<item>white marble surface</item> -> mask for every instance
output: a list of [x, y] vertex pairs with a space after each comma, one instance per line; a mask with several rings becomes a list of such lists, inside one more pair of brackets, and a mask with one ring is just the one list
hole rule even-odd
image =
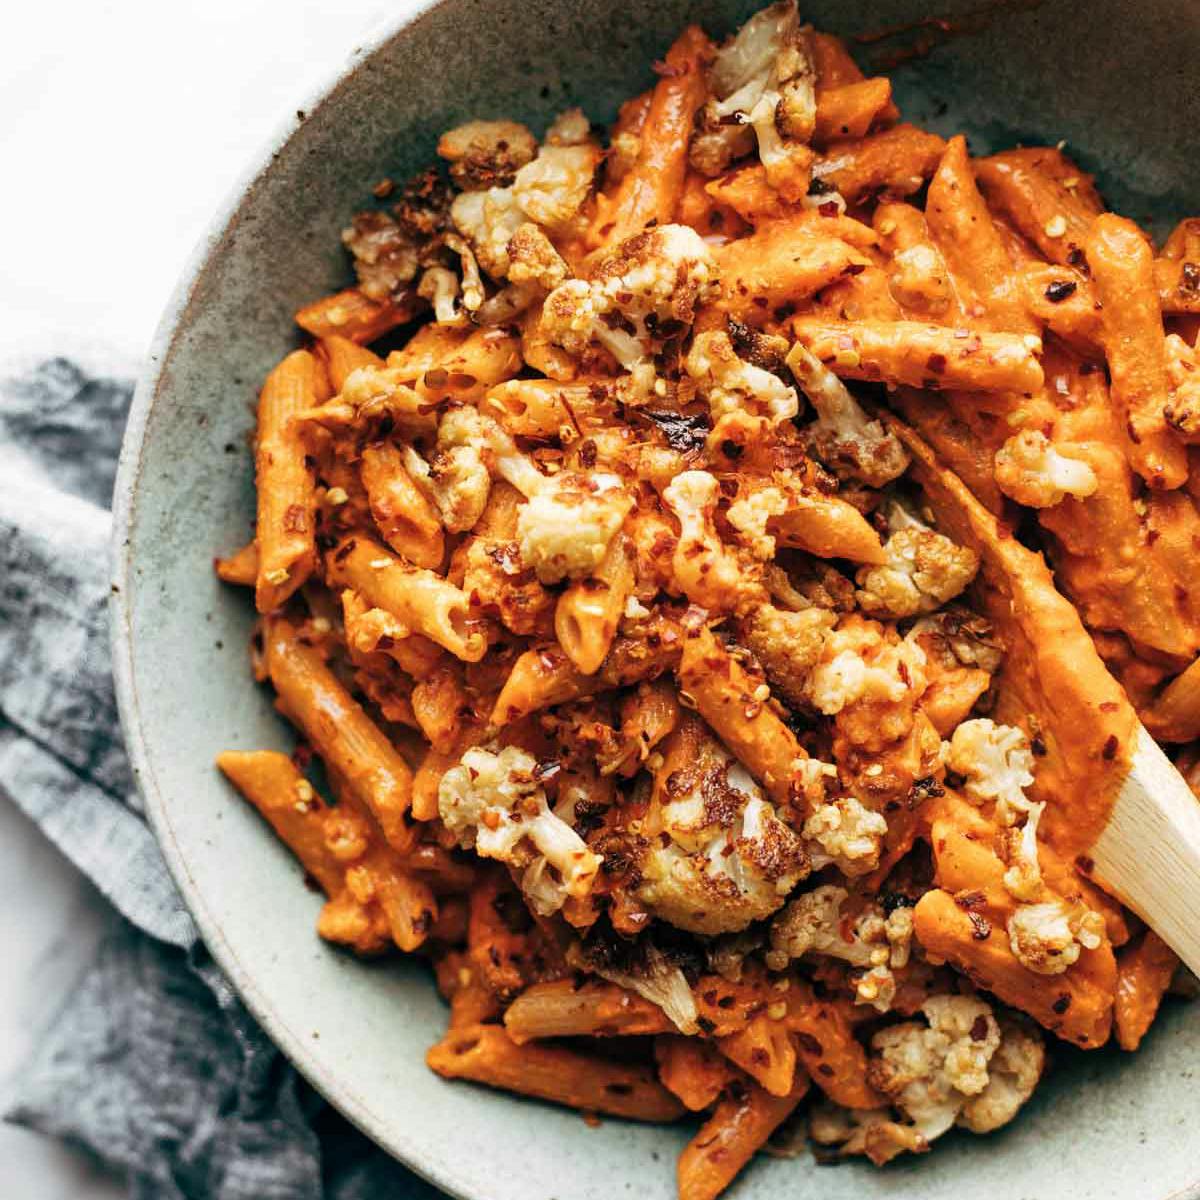
[[[251, 154], [376, 23], [408, 7], [410, 0], [169, 0], [63, 1], [57, 4], [24, 4], [6, 9], [0, 55], [0, 302], [0, 365], [57, 350], [96, 351], [101, 361], [134, 364], [144, 351], [181, 267]], [[103, 903], [21, 815], [0, 799], [0, 871], [10, 900], [0, 911], [0, 1093], [92, 955], [109, 917]], [[0, 1124], [0, 1196], [5, 1200], [114, 1200], [124, 1187], [75, 1151]]]

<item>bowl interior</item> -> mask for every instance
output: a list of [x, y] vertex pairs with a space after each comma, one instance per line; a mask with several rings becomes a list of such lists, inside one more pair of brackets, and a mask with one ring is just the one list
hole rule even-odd
[[[687, 19], [722, 35], [758, 4], [674, 0], [581, 5], [565, 0], [445, 0], [367, 51], [265, 156], [252, 183], [217, 227], [163, 326], [151, 368], [139, 391], [118, 486], [116, 660], [123, 715], [140, 781], [171, 864], [213, 951], [267, 1029], [322, 1091], [383, 1145], [449, 1191], [480, 1200], [535, 1195], [566, 1200], [673, 1195], [674, 1159], [687, 1130], [644, 1128], [611, 1120], [590, 1129], [575, 1114], [435, 1078], [424, 1068], [424, 1050], [444, 1029], [445, 1011], [419, 964], [359, 964], [317, 942], [313, 929], [320, 901], [302, 886], [298, 868], [211, 766], [221, 748], [289, 747], [290, 735], [246, 670], [251, 614], [246, 595], [215, 583], [210, 560], [246, 541], [253, 524], [252, 470], [246, 442], [255, 390], [266, 372], [297, 340], [290, 313], [348, 278], [337, 233], [379, 178], [403, 178], [429, 161], [438, 132], [465, 117], [511, 115], [540, 129], [559, 109], [580, 103], [594, 120], [610, 120], [620, 100], [649, 85], [651, 64]], [[914, 30], [940, 43], [928, 55], [901, 63], [894, 73], [903, 112], [944, 132], [966, 129], [976, 150], [1064, 139], [1118, 209], [1148, 222], [1186, 215], [1200, 105], [1191, 70], [1200, 49], [1200, 15], [1189, 1], [994, 4], [982, 18], [972, 0], [936, 6], [960, 21], [949, 36], [927, 24]], [[745, 1200], [796, 1194], [922, 1200], [957, 1197], [1166, 1197], [1187, 1190], [1200, 1173], [1187, 1133], [1200, 1108], [1191, 1073], [1200, 1071], [1200, 1025], [1178, 1006], [1157, 1025], [1140, 1055], [1060, 1053], [1057, 1069], [1013, 1127], [985, 1139], [951, 1136], [930, 1155], [877, 1171], [860, 1163], [820, 1170], [808, 1159], [754, 1164], [736, 1189]], [[833, 32], [854, 33], [902, 26], [929, 16], [929, 3], [887, 0], [866, 4], [813, 0], [804, 17]], [[863, 47], [869, 62], [914, 39], [911, 33]]]

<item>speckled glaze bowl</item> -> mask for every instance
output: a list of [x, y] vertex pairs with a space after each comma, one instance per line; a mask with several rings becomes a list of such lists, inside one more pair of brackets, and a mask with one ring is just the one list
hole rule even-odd
[[[313, 1083], [368, 1134], [431, 1181], [470, 1200], [606, 1200], [627, 1194], [653, 1200], [674, 1195], [674, 1160], [687, 1132], [608, 1121], [589, 1129], [578, 1115], [432, 1076], [422, 1061], [446, 1017], [425, 970], [415, 963], [361, 964], [322, 945], [313, 934], [319, 900], [302, 886], [295, 863], [211, 766], [219, 749], [288, 746], [289, 733], [248, 675], [245, 652], [252, 616], [246, 596], [216, 583], [210, 561], [245, 541], [253, 511], [252, 466], [244, 445], [253, 393], [270, 366], [297, 343], [291, 312], [348, 277], [337, 233], [377, 179], [404, 176], [429, 161], [438, 132], [468, 117], [511, 115], [540, 129], [557, 110], [580, 103], [594, 120], [610, 120], [620, 100], [648, 85], [649, 66], [688, 19], [723, 35], [758, 4], [676, 0], [447, 0], [412, 6], [374, 44], [358, 49], [262, 155], [205, 240], [167, 309], [133, 406], [116, 489], [114, 648], [121, 711], [135, 769], [167, 859], [214, 955], [263, 1025]], [[1085, 167], [1096, 172], [1112, 206], [1145, 221], [1192, 213], [1198, 208], [1193, 164], [1200, 126], [1200, 7], [1193, 0], [1000, 3], [980, 14], [981, 0], [810, 0], [802, 12], [819, 27], [850, 34], [910, 24], [932, 14], [961, 18], [958, 37], [927, 24], [914, 32], [939, 44], [893, 72], [903, 112], [945, 133], [965, 128], [978, 152], [1023, 141], [1066, 141]], [[830, 1200], [1161, 1200], [1199, 1196], [1200, 1011], [1173, 1004], [1136, 1056], [1056, 1050], [1056, 1069], [1014, 1125], [990, 1137], [949, 1136], [930, 1154], [877, 1171], [861, 1162], [820, 1169], [810, 1159], [757, 1161], [733, 1190], [740, 1199], [809, 1196]], [[869, 59], [914, 40], [911, 34], [862, 46]]]

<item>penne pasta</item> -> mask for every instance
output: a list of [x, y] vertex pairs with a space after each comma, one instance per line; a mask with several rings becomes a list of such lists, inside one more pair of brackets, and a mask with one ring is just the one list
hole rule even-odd
[[1179, 487], [1187, 477], [1187, 451], [1168, 426], [1164, 414], [1168, 391], [1167, 364], [1162, 319], [1153, 274], [1152, 250], [1143, 234], [1132, 222], [1107, 213], [1095, 219], [1084, 243], [1096, 296], [1101, 306], [1101, 334], [1112, 380], [1112, 396], [1129, 434], [1128, 454], [1132, 468], [1153, 487], [1168, 489]]
[[346, 779], [349, 786], [379, 824], [389, 845], [402, 852], [411, 848], [414, 838], [406, 817], [411, 799], [411, 770], [382, 731], [367, 716], [325, 664], [319, 651], [301, 641], [294, 626], [278, 617], [268, 623], [266, 633], [266, 662], [269, 675], [289, 718], [299, 726], [324, 760]]
[[1045, 379], [1036, 355], [1042, 344], [1035, 336], [1000, 333], [974, 333], [968, 330], [910, 322], [840, 322], [805, 316], [793, 318], [792, 327], [797, 340], [842, 378], [869, 380], [932, 390], [1005, 391], [1032, 394], [1040, 389]]
[[431, 571], [406, 564], [382, 545], [362, 534], [342, 540], [327, 556], [326, 563], [330, 581], [340, 587], [353, 589], [370, 605], [391, 614], [406, 628], [419, 633], [464, 661], [475, 662], [482, 658], [487, 646], [486, 637], [470, 616], [468, 599], [459, 589]]
[[218, 577], [224, 582], [240, 586], [255, 587], [258, 574], [258, 551], [256, 542], [252, 540], [228, 558], [215, 558], [214, 568]]
[[449, 1079], [464, 1079], [571, 1107], [630, 1119], [654, 1122], [671, 1122], [683, 1114], [682, 1105], [656, 1081], [650, 1068], [618, 1063], [559, 1047], [547, 1047], [532, 1043], [518, 1046], [499, 1025], [479, 1025], [454, 1028], [427, 1053], [427, 1064], [438, 1074]]
[[620, 534], [612, 540], [605, 556], [594, 573], [572, 583], [560, 596], [555, 609], [555, 632], [560, 646], [578, 671], [586, 676], [598, 671], [609, 652], [634, 584], [633, 551], [628, 539]]
[[614, 984], [593, 981], [580, 986], [571, 980], [557, 980], [552, 982], [536, 984], [526, 989], [505, 1011], [504, 1026], [510, 1038], [519, 1045], [532, 1040], [560, 1037], [604, 1037], [659, 1034], [673, 1030], [674, 1026], [657, 1006], [629, 991]]
[[255, 542], [257, 550], [256, 606], [259, 612], [270, 612], [280, 607], [310, 577], [316, 562], [315, 529], [315, 478], [296, 415], [320, 402], [325, 386], [322, 369], [312, 354], [296, 350], [270, 373], [260, 393], [255, 461], [258, 504]]
[[418, 316], [425, 303], [411, 291], [398, 298], [383, 300], [372, 300], [356, 288], [352, 288], [324, 298], [302, 308], [295, 315], [296, 324], [315, 338], [341, 337], [358, 344], [374, 342], [390, 331], [411, 321]]
[[440, 567], [445, 555], [445, 544], [441, 521], [433, 505], [405, 469], [401, 452], [392, 443], [380, 442], [363, 448], [360, 473], [375, 524], [392, 550], [415, 566], [428, 569]]
[[807, 1091], [809, 1080], [802, 1073], [790, 1092], [784, 1097], [774, 1096], [752, 1082], [734, 1081], [712, 1115], [680, 1155], [677, 1176], [679, 1200], [712, 1200], [722, 1192], [777, 1128], [795, 1109]]
[[637, 154], [611, 197], [600, 194], [590, 239], [592, 246], [604, 250], [641, 231], [650, 224], [669, 224], [675, 217], [686, 174], [688, 144], [695, 115], [707, 96], [703, 68], [712, 51], [711, 42], [697, 26], [688, 26], [666, 54], [665, 71], [655, 87], [639, 131]]
[[679, 671], [681, 693], [686, 695], [720, 738], [759, 781], [778, 804], [790, 804], [793, 799], [793, 785], [798, 763], [808, 757], [792, 733], [768, 705], [769, 689], [751, 676], [709, 629], [704, 627], [685, 636]]

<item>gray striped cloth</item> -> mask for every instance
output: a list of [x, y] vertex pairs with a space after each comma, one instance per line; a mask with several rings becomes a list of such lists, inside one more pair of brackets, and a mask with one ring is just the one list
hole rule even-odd
[[62, 357], [0, 382], [0, 605], [0, 802], [16, 803], [121, 914], [90, 970], [68, 996], [46, 998], [60, 1009], [4, 1101], [4, 1119], [84, 1147], [129, 1177], [129, 1195], [138, 1200], [354, 1200], [367, 1197], [430, 1200], [440, 1194], [396, 1163], [325, 1105], [258, 1028], [209, 957], [164, 865], [134, 789], [119, 732], [110, 669], [107, 616], [109, 505], [132, 383], [125, 379], [94, 377]]

